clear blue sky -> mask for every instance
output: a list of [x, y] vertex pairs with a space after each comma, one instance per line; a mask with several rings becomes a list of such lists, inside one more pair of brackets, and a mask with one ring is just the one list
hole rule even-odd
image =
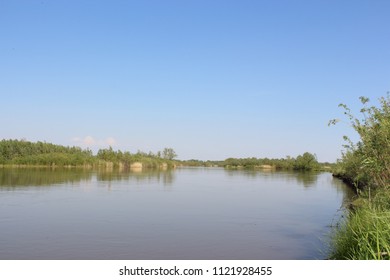
[[358, 96], [368, 96], [374, 103], [390, 89], [390, 1], [368, 0], [334, 1], [220, 0], [154, 1], [150, 0], [126, 1], [36, 1], [1, 0], [0, 5], [0, 138], [52, 142], [57, 144], [87, 146], [95, 150], [110, 145], [120, 150], [155, 152], [166, 147], [173, 147], [181, 159], [224, 159], [228, 157], [265, 157], [276, 158], [299, 155], [306, 151], [317, 154], [319, 161], [334, 161], [340, 157], [343, 142], [342, 135], [354, 135], [346, 123], [333, 127], [327, 127], [328, 119], [343, 117], [338, 104], [342, 102], [359, 111]]

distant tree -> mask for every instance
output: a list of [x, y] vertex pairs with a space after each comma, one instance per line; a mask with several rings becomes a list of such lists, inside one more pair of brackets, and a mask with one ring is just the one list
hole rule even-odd
[[97, 154], [97, 158], [107, 161], [114, 162], [117, 160], [117, 152], [115, 152], [111, 146], [107, 149], [99, 149], [98, 153]]
[[88, 150], [83, 150], [77, 147], [66, 147], [44, 142], [35, 142], [37, 143], [30, 142], [24, 139], [20, 140], [6, 140], [4, 139], [0, 141], [0, 163], [7, 164], [48, 165], [56, 165], [60, 166], [65, 165], [80, 165], [93, 162], [93, 157], [92, 152]]
[[299, 155], [296, 159], [293, 165], [293, 168], [296, 170], [312, 170], [318, 168], [318, 162], [315, 155], [311, 154], [312, 153], [305, 152], [303, 155]]
[[175, 151], [171, 148], [164, 148], [163, 152], [162, 153], [162, 157], [165, 159], [172, 160], [177, 157], [177, 155]]

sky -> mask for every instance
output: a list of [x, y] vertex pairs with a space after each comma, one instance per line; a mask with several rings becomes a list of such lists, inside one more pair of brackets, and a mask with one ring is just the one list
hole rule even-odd
[[[319, 161], [335, 162], [341, 155], [344, 134], [358, 140], [337, 104], [346, 103], [358, 117], [361, 106], [359, 96], [369, 97], [373, 105], [390, 90], [390, 1], [370, 0], [283, 1], [279, 0], [168, 0], [88, 1], [0, 0], [0, 139], [26, 139], [30, 141], [43, 141], [69, 146], [89, 147], [94, 151], [111, 146], [115, 149], [133, 152], [156, 152], [167, 147], [173, 148], [181, 159], [222, 160], [231, 157], [283, 158], [308, 152], [316, 154]], [[328, 121], [335, 118], [343, 120], [338, 125], [329, 127]]]

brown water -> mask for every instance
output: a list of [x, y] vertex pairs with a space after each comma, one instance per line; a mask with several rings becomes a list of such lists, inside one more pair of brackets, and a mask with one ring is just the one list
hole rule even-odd
[[218, 168], [182, 168], [171, 171], [131, 173], [86, 171], [87, 170], [13, 169], [0, 169], [0, 259], [212, 259], [326, 259], [328, 237], [331, 225], [337, 222], [343, 201], [350, 197], [350, 192], [343, 183], [326, 173], [263, 172], [259, 171], [229, 171]]

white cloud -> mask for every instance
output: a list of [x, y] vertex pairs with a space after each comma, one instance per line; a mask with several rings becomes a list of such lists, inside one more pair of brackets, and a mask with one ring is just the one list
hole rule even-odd
[[117, 141], [112, 137], [108, 137], [105, 142], [110, 146], [115, 146], [117, 143]]
[[91, 136], [86, 136], [83, 140], [82, 142], [87, 146], [93, 146], [98, 142]]
[[109, 146], [113, 146], [112, 147], [117, 145], [117, 142], [115, 138], [111, 137], [109, 137], [104, 140], [97, 139], [89, 135], [83, 138], [79, 137], [73, 137], [71, 140], [75, 145], [80, 146], [86, 148], [101, 148]]

